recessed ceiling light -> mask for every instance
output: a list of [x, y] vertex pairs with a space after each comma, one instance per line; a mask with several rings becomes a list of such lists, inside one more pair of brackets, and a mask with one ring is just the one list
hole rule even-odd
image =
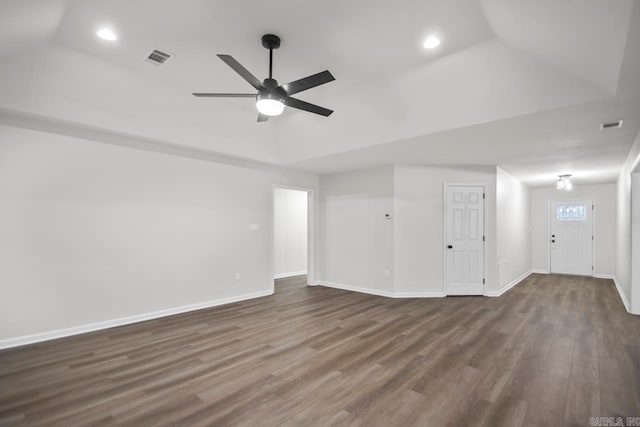
[[432, 49], [436, 47], [440, 44], [440, 40], [436, 37], [434, 36], [430, 36], [424, 41], [423, 46], [424, 48], [428, 49]]
[[115, 41], [117, 38], [116, 34], [111, 30], [107, 28], [102, 28], [96, 33], [98, 37], [99, 37], [104, 40], [111, 41]]

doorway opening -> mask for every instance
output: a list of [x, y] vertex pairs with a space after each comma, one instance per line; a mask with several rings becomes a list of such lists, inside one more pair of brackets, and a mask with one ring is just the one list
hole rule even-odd
[[305, 189], [278, 187], [274, 187], [273, 266], [274, 292], [278, 293], [295, 290], [307, 286], [309, 273], [310, 245], [310, 191]]
[[550, 236], [549, 240], [550, 266], [550, 273], [593, 276], [593, 248], [594, 244], [593, 217], [595, 205], [593, 200], [578, 200], [574, 201], [555, 201], [550, 204]]

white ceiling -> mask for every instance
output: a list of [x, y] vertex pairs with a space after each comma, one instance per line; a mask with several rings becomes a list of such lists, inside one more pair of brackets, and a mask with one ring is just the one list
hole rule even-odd
[[[631, 99], [621, 100], [609, 98], [571, 107], [550, 110], [431, 134], [297, 162], [292, 166], [320, 173], [328, 173], [390, 163], [407, 164], [458, 165], [499, 165], [533, 186], [553, 183], [559, 173], [572, 173], [577, 183], [611, 182], [616, 179], [634, 140], [640, 126], [640, 112]], [[600, 117], [623, 117], [624, 124], [623, 128], [599, 131]]]
[[567, 0], [547, 0], [525, 1], [501, 0], [481, 0], [484, 11], [496, 36], [508, 43], [605, 90], [611, 94], [615, 93], [626, 40], [633, 1]]
[[[378, 0], [329, 1], [312, 3], [289, 0], [256, 1], [170, 0], [4, 0], [0, 5], [0, 108], [84, 125], [203, 150], [324, 173], [386, 163], [499, 165], [532, 185], [549, 184], [558, 173], [572, 173], [584, 182], [602, 182], [614, 179], [640, 127], [640, 0], [575, 0], [408, 0], [397, 2]], [[274, 74], [281, 84], [328, 68], [338, 80], [298, 96], [336, 111], [329, 119], [290, 109], [268, 123], [257, 124], [255, 106], [248, 99], [196, 99], [189, 94], [194, 91], [249, 92], [253, 89], [215, 56], [218, 52], [232, 55], [261, 79], [267, 74], [268, 54], [260, 45], [260, 36], [270, 31], [282, 36], [282, 48], [275, 52]], [[159, 68], [143, 60], [154, 47], [174, 53], [175, 57]], [[95, 37], [95, 30], [106, 25], [118, 32], [119, 40], [111, 44]], [[600, 133], [600, 121], [624, 118], [624, 128]], [[442, 38], [441, 46], [429, 52], [421, 48], [422, 41], [432, 33]]]

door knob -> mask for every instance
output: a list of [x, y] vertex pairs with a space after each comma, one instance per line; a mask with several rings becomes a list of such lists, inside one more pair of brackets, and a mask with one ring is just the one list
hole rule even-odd
[[454, 247], [452, 245], [448, 245], [447, 247], [448, 249], [452, 249]]

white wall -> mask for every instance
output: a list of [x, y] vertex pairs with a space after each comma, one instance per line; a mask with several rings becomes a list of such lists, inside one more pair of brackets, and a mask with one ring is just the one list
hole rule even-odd
[[[273, 184], [317, 188], [317, 176], [272, 168], [246, 168], [127, 148], [38, 131], [0, 126], [0, 344], [9, 339], [107, 321], [194, 304], [270, 293], [272, 289], [272, 264]], [[249, 224], [258, 224], [258, 231], [249, 232]]]
[[537, 271], [549, 272], [549, 203], [553, 201], [595, 199], [596, 208], [594, 220], [595, 233], [594, 274], [612, 276], [616, 269], [616, 220], [617, 216], [616, 199], [616, 184], [588, 185], [575, 185], [572, 192], [557, 191], [554, 187], [535, 188], [531, 189], [532, 255], [532, 268]]
[[384, 215], [388, 213], [393, 215], [393, 167], [384, 167], [330, 175], [320, 177], [320, 263], [319, 280], [324, 283], [365, 289], [383, 294], [390, 294], [393, 290], [393, 220], [385, 219]]
[[274, 273], [276, 278], [288, 277], [307, 273], [307, 240], [308, 218], [307, 214], [308, 204], [308, 192], [281, 188], [275, 188], [274, 193]]
[[639, 267], [640, 261], [638, 254], [640, 254], [640, 236], [634, 235], [640, 228], [640, 207], [638, 203], [640, 199], [640, 180], [637, 174], [632, 175], [640, 160], [640, 133], [639, 133], [627, 158], [616, 184], [617, 188], [617, 227], [616, 232], [617, 240], [615, 273], [616, 281], [630, 311], [635, 314], [640, 314], [640, 277], [632, 272], [632, 266]]
[[395, 197], [394, 239], [395, 255], [395, 292], [399, 294], [443, 294], [443, 275], [444, 239], [443, 226], [444, 204], [444, 183], [481, 183], [486, 185], [486, 250], [485, 255], [487, 268], [486, 275], [486, 292], [497, 291], [496, 230], [495, 203], [496, 173], [495, 167], [438, 167], [416, 166], [396, 166], [394, 179]]
[[501, 289], [530, 272], [531, 268], [531, 225], [530, 192], [528, 186], [502, 169], [497, 167], [497, 201], [497, 252], [499, 285]]
[[632, 189], [631, 202], [631, 236], [632, 246], [630, 255], [631, 267], [631, 272], [630, 295], [626, 296], [628, 303], [628, 309], [631, 313], [640, 315], [640, 224], [640, 173], [635, 169], [631, 176], [632, 180], [631, 185]]
[[[487, 292], [497, 291], [495, 200], [496, 170], [491, 167], [445, 167], [395, 166], [369, 169], [320, 177], [321, 256], [321, 272], [318, 277], [321, 283], [391, 296], [443, 296], [443, 242], [444, 183], [481, 183], [486, 185], [487, 197]], [[384, 219], [388, 212], [392, 219]]]
[[616, 258], [615, 273], [616, 279], [623, 294], [627, 301], [627, 305], [631, 302], [631, 298], [632, 238], [631, 215], [631, 170], [623, 171], [616, 182], [617, 211], [616, 234], [617, 239], [616, 246]]

